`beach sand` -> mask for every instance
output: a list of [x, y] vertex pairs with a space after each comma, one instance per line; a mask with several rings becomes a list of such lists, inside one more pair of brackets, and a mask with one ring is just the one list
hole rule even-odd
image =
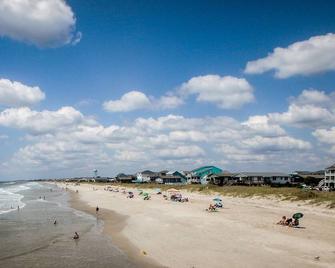
[[[219, 212], [211, 213], [205, 211], [214, 196], [197, 193], [182, 193], [190, 198], [190, 203], [180, 203], [163, 200], [162, 195], [152, 194], [151, 200], [145, 201], [140, 197], [134, 188], [135, 198], [127, 199], [125, 194], [105, 191], [103, 186], [81, 184], [80, 186], [68, 185], [69, 190], [78, 191], [72, 205], [76, 208], [95, 214], [95, 207], [99, 205], [100, 211], [98, 217], [102, 217], [105, 222], [105, 233], [112, 235], [112, 241], [132, 258], [142, 261], [148, 265], [157, 265], [161, 267], [334, 267], [335, 261], [335, 211], [322, 207], [273, 199], [222, 197], [224, 206]], [[301, 221], [301, 228], [291, 228], [275, 224], [284, 215], [289, 216], [298, 211], [304, 213], [305, 217]], [[58, 186], [65, 187], [64, 183]]]

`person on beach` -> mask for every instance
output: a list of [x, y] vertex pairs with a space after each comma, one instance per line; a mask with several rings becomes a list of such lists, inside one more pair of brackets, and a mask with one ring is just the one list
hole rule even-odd
[[54, 223], [55, 226], [57, 224], [57, 220], [55, 220]]
[[281, 217], [283, 218], [276, 224], [282, 225], [285, 225], [286, 220], [286, 216]]
[[73, 237], [73, 239], [77, 240], [78, 238], [79, 240], [79, 235], [76, 231]]
[[97, 205], [96, 209], [96, 213], [97, 215], [99, 211], [99, 207]]
[[288, 226], [292, 226], [293, 219], [292, 218], [288, 218], [288, 220], [287, 218], [284, 225]]

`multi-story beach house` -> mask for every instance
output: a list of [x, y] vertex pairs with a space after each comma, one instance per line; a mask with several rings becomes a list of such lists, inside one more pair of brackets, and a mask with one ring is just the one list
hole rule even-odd
[[189, 183], [196, 183], [207, 184], [209, 181], [210, 183], [210, 175], [222, 173], [222, 169], [219, 168], [214, 166], [204, 166], [199, 168], [198, 168], [191, 171], [187, 176]]
[[324, 186], [328, 187], [332, 190], [335, 189], [335, 164], [333, 164], [333, 165], [325, 169], [325, 177]]

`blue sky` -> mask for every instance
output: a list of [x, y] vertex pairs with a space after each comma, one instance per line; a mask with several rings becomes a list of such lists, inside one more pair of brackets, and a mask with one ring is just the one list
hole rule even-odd
[[[203, 164], [213, 164], [228, 170], [262, 170], [291, 171], [301, 169], [320, 169], [335, 162], [335, 96], [334, 89], [335, 51], [334, 18], [335, 4], [325, 1], [190, 1], [85, 1], [37, 0], [24, 3], [1, 0], [0, 5], [0, 142], [1, 179], [91, 175], [93, 169], [97, 167], [102, 175], [114, 175], [119, 172], [132, 172], [143, 169], [191, 169]], [[45, 4], [46, 10], [40, 10], [38, 4]]]

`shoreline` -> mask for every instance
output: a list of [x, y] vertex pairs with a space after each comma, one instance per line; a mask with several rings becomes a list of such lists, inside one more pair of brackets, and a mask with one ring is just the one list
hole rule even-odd
[[73, 190], [69, 190], [70, 198], [69, 203], [70, 207], [75, 209], [89, 214], [95, 217], [97, 216], [97, 219], [103, 221], [103, 233], [109, 236], [113, 244], [126, 254], [130, 261], [132, 263], [136, 265], [136, 267], [146, 267], [150, 268], [165, 267], [158, 264], [153, 260], [150, 257], [142, 255], [140, 249], [133, 245], [130, 240], [121, 233], [126, 225], [127, 216], [122, 215], [113, 211], [109, 209], [104, 208], [99, 210], [98, 217], [95, 212], [95, 207], [91, 206], [84, 201], [80, 199], [78, 195]]
[[[300, 202], [280, 201], [269, 198], [243, 198], [222, 196], [224, 207], [217, 213], [209, 213], [204, 210], [215, 195], [181, 191], [190, 198], [190, 202], [181, 203], [164, 200], [161, 195], [156, 195], [153, 190], [146, 189], [151, 195], [151, 200], [145, 201], [138, 194], [137, 189], [127, 187], [127, 191], [133, 191], [135, 195], [134, 199], [129, 199], [120, 192], [104, 191], [104, 185], [81, 184], [80, 186], [69, 184], [68, 189], [74, 191], [78, 190], [79, 194], [73, 193], [80, 202], [85, 204], [83, 210], [95, 215], [95, 207], [98, 205], [102, 212], [111, 213], [114, 217], [114, 222], [105, 221], [105, 229], [112, 237], [118, 246], [136, 260], [151, 260], [163, 267], [223, 267], [267, 267], [270, 262], [273, 267], [331, 267], [335, 260], [335, 211], [318, 206], [304, 204]], [[299, 229], [275, 225], [283, 215], [289, 216], [298, 211], [305, 214]], [[141, 249], [147, 252], [146, 256], [140, 255]], [[321, 256], [316, 261], [315, 256]]]

